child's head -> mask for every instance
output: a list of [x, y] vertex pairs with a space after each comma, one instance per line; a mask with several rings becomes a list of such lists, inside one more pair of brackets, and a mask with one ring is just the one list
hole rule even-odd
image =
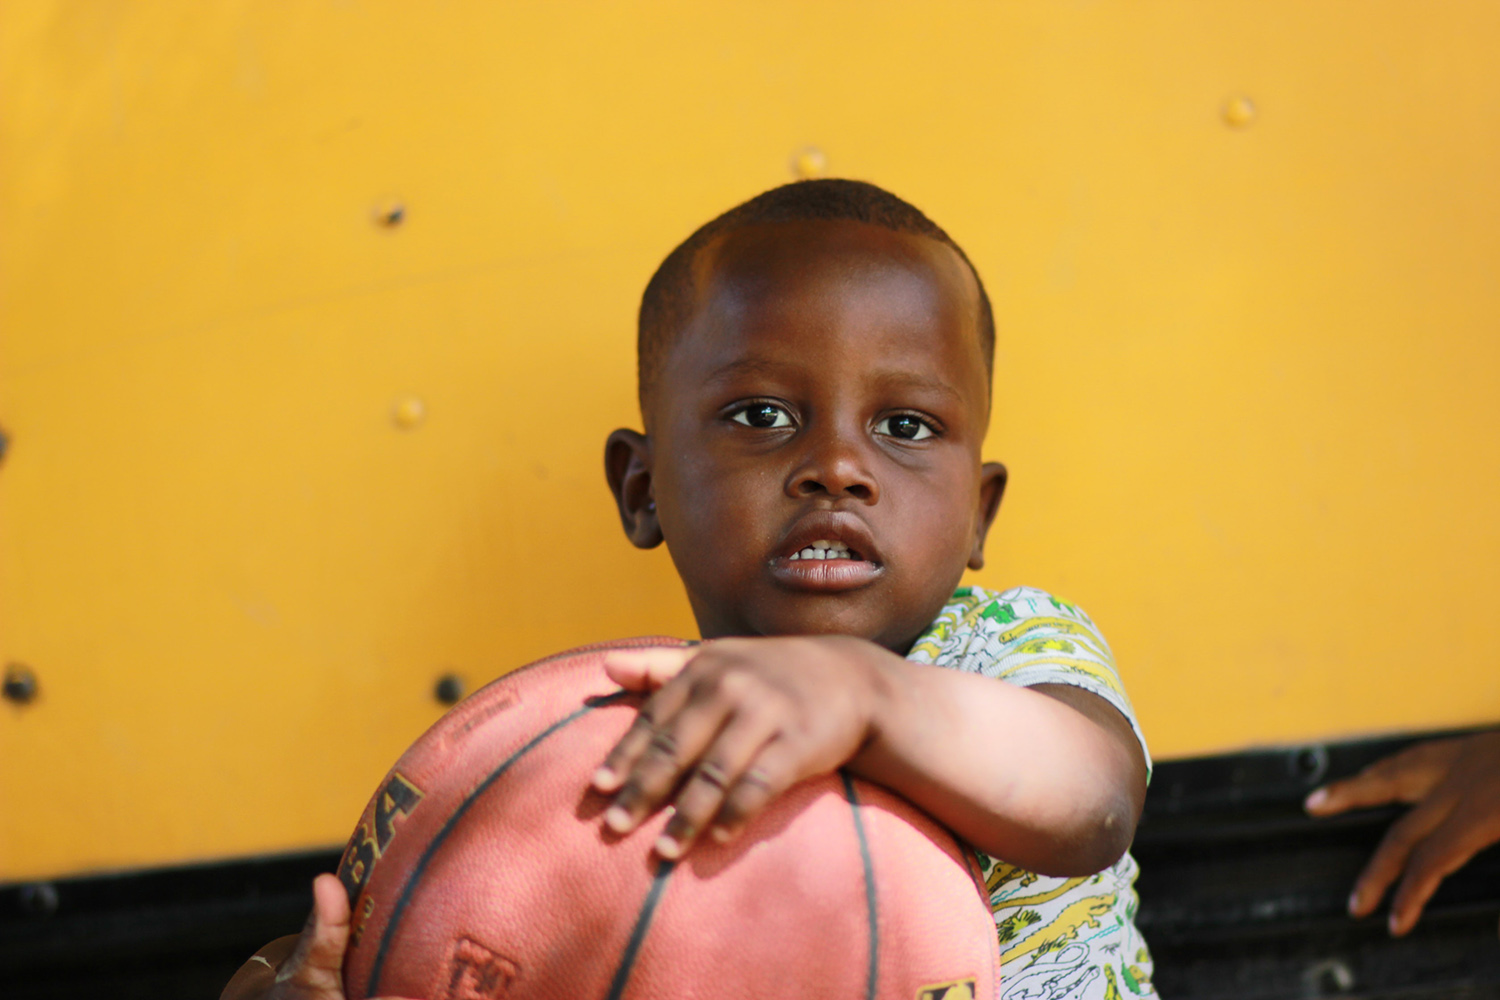
[[902, 652], [927, 627], [968, 567], [982, 566], [984, 537], [1004, 491], [1005, 469], [979, 459], [988, 419], [993, 326], [984, 287], [961, 250], [918, 210], [876, 187], [852, 181], [809, 181], [774, 189], [710, 222], [671, 253], [650, 282], [642, 302], [639, 341], [640, 398], [646, 433], [617, 430], [606, 445], [606, 470], [630, 540], [645, 549], [666, 541], [704, 636], [834, 633], [861, 636]]

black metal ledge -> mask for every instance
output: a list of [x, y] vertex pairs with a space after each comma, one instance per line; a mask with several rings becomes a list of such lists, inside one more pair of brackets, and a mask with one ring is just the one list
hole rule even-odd
[[1486, 850], [1444, 883], [1410, 936], [1394, 941], [1385, 931], [1385, 911], [1360, 921], [1351, 920], [1344, 909], [1353, 882], [1400, 808], [1378, 809], [1315, 822], [1302, 814], [1301, 799], [1324, 781], [1354, 773], [1367, 764], [1414, 741], [1411, 737], [1288, 749], [1164, 763], [1158, 767], [1133, 850], [1141, 866], [1139, 923], [1155, 954], [1159, 994], [1168, 998], [1259, 1000], [1329, 996], [1390, 1000], [1462, 997], [1500, 997], [1500, 848]]
[[[1383, 914], [1355, 923], [1343, 912], [1350, 885], [1397, 810], [1378, 810], [1316, 823], [1302, 815], [1299, 803], [1309, 790], [1411, 742], [1410, 738], [1268, 751], [1159, 763], [1133, 851], [1142, 866], [1140, 923], [1157, 957], [1157, 990], [1169, 1000], [1268, 1000], [1328, 996], [1384, 1000], [1500, 997], [1500, 849], [1486, 851], [1444, 884], [1415, 932], [1398, 942], [1385, 935]], [[0, 997], [10, 1000], [45, 998], [213, 998], [251, 951], [272, 938], [297, 931], [306, 917], [311, 877], [336, 866], [336, 849], [277, 857], [0, 887]]]

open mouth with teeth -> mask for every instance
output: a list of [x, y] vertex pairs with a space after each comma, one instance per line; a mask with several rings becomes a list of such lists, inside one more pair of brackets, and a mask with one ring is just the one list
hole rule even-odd
[[873, 548], [874, 542], [864, 542], [865, 534], [857, 534], [855, 539], [866, 545], [867, 551], [854, 550], [846, 541], [826, 537], [803, 544], [795, 551], [773, 557], [768, 564], [769, 571], [779, 585], [794, 591], [828, 594], [859, 589], [880, 579], [886, 572]]
[[844, 542], [832, 540], [818, 540], [787, 557], [790, 560], [861, 560], [861, 556], [857, 551], [853, 550]]

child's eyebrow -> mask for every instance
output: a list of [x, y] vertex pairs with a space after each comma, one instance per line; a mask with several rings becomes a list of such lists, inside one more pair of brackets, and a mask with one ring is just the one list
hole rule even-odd
[[934, 378], [906, 370], [894, 370], [878, 375], [874, 380], [884, 388], [906, 388], [935, 393], [947, 397], [955, 402], [962, 402], [963, 396], [955, 387], [945, 380]]
[[787, 374], [794, 366], [781, 362], [751, 357], [753, 358], [740, 358], [719, 367], [712, 371], [704, 380], [707, 384], [712, 384], [730, 381], [736, 378], [750, 376], [773, 376]]

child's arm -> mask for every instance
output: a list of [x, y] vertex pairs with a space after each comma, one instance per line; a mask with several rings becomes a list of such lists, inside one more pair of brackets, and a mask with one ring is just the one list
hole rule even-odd
[[314, 906], [301, 935], [280, 938], [261, 948], [233, 977], [221, 995], [220, 1000], [345, 1000], [341, 968], [348, 941], [350, 915], [348, 898], [344, 888], [334, 875], [317, 876], [313, 884]]
[[1089, 874], [1110, 865], [1129, 845], [1144, 796], [1146, 770], [1143, 752], [1122, 716], [1100, 697], [1061, 685], [1030, 689], [955, 671], [913, 664], [865, 640], [840, 636], [721, 640], [698, 650], [664, 649], [610, 654], [605, 667], [618, 682], [637, 689], [660, 688], [595, 778], [596, 789], [617, 794], [605, 820], [616, 830], [629, 830], [670, 799], [676, 811], [657, 849], [674, 857], [707, 827], [720, 840], [733, 835], [774, 796], [806, 777], [841, 767], [891, 787], [985, 853], [1045, 874]]

